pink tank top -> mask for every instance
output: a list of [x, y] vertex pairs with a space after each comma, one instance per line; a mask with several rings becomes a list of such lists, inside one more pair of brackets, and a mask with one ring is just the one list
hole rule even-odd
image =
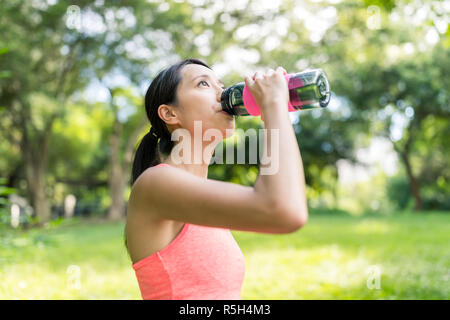
[[171, 243], [161, 250], [133, 264], [143, 300], [240, 300], [242, 285], [245, 273], [245, 261], [242, 251], [232, 235], [229, 229], [217, 228], [185, 223], [181, 231]]

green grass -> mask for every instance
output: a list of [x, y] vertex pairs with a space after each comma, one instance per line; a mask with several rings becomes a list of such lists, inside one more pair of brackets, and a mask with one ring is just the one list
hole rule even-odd
[[[343, 214], [311, 214], [307, 225], [295, 233], [284, 235], [262, 234], [232, 231], [245, 256], [246, 270], [242, 293], [244, 299], [450, 299], [450, 213], [397, 213], [390, 216], [370, 216], [354, 217]], [[0, 237], [0, 299], [141, 299], [140, 293], [131, 263], [123, 246], [123, 222], [112, 223], [80, 221], [74, 220], [46, 230], [31, 230], [27, 232], [10, 232]]]

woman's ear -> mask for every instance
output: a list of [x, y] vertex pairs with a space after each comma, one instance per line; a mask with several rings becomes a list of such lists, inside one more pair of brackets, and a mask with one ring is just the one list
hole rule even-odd
[[175, 125], [180, 124], [180, 121], [179, 116], [175, 109], [171, 106], [166, 104], [161, 104], [158, 108], [158, 114], [161, 119], [167, 124], [170, 125]]

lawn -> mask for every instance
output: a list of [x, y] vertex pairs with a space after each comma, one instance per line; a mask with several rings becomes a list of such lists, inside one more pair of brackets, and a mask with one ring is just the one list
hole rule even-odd
[[[344, 214], [311, 214], [307, 225], [295, 233], [284, 235], [262, 234], [232, 231], [244, 254], [246, 263], [246, 273], [241, 297], [245, 299], [450, 299], [450, 212], [422, 213], [398, 213], [387, 215], [354, 217]], [[114, 223], [86, 221], [74, 219], [43, 230], [32, 230], [25, 232], [10, 232], [0, 236], [0, 299], [141, 299], [135, 275], [123, 244], [123, 222]]]

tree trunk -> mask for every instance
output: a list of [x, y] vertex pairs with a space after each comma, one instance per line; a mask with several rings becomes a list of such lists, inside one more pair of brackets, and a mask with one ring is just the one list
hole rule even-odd
[[122, 129], [122, 125], [119, 120], [115, 117], [112, 133], [110, 137], [110, 145], [109, 168], [109, 185], [110, 189], [111, 205], [109, 209], [108, 216], [108, 220], [116, 220], [121, 219], [124, 215], [125, 206], [124, 193], [125, 186], [124, 181], [124, 177], [122, 165], [120, 158], [120, 145]]
[[123, 160], [120, 159], [121, 150], [120, 145], [121, 145], [122, 125], [116, 117], [110, 139], [110, 147], [111, 149], [109, 161], [109, 168], [110, 172], [108, 181], [111, 199], [111, 206], [108, 213], [108, 220], [114, 220], [121, 219], [125, 213], [126, 202], [124, 196], [127, 181], [130, 175], [132, 158], [136, 142], [140, 134], [148, 123], [148, 120], [144, 117], [128, 139], [124, 152]]
[[407, 152], [403, 151], [404, 152], [400, 152], [400, 157], [405, 167], [410, 185], [411, 193], [415, 200], [415, 211], [419, 211], [423, 209], [422, 198], [420, 193], [420, 189], [418, 181], [414, 175], [412, 171], [412, 169]]
[[45, 176], [47, 167], [48, 145], [49, 133], [43, 133], [39, 140], [36, 136], [32, 144], [29, 143], [28, 137], [24, 139], [22, 145], [24, 157], [24, 164], [26, 172], [26, 177], [30, 201], [34, 211], [34, 216], [38, 219], [37, 224], [42, 225], [50, 221], [51, 215], [50, 205], [45, 191], [46, 189], [46, 185]]
[[50, 206], [47, 196], [45, 192], [46, 184], [45, 184], [43, 176], [40, 177], [38, 179], [37, 176], [34, 184], [30, 188], [29, 193], [30, 191], [31, 204], [34, 210], [35, 216], [38, 220], [36, 224], [41, 226], [50, 221], [51, 217], [51, 213]]
[[420, 192], [420, 188], [418, 179], [414, 175], [411, 164], [409, 156], [410, 156], [410, 149], [413, 143], [417, 133], [420, 129], [422, 118], [417, 114], [406, 129], [407, 138], [402, 148], [397, 144], [393, 142], [394, 149], [400, 156], [401, 161], [402, 161], [406, 171], [410, 186], [411, 193], [415, 201], [415, 206], [414, 210], [418, 211], [422, 210], [423, 206], [422, 198]]

